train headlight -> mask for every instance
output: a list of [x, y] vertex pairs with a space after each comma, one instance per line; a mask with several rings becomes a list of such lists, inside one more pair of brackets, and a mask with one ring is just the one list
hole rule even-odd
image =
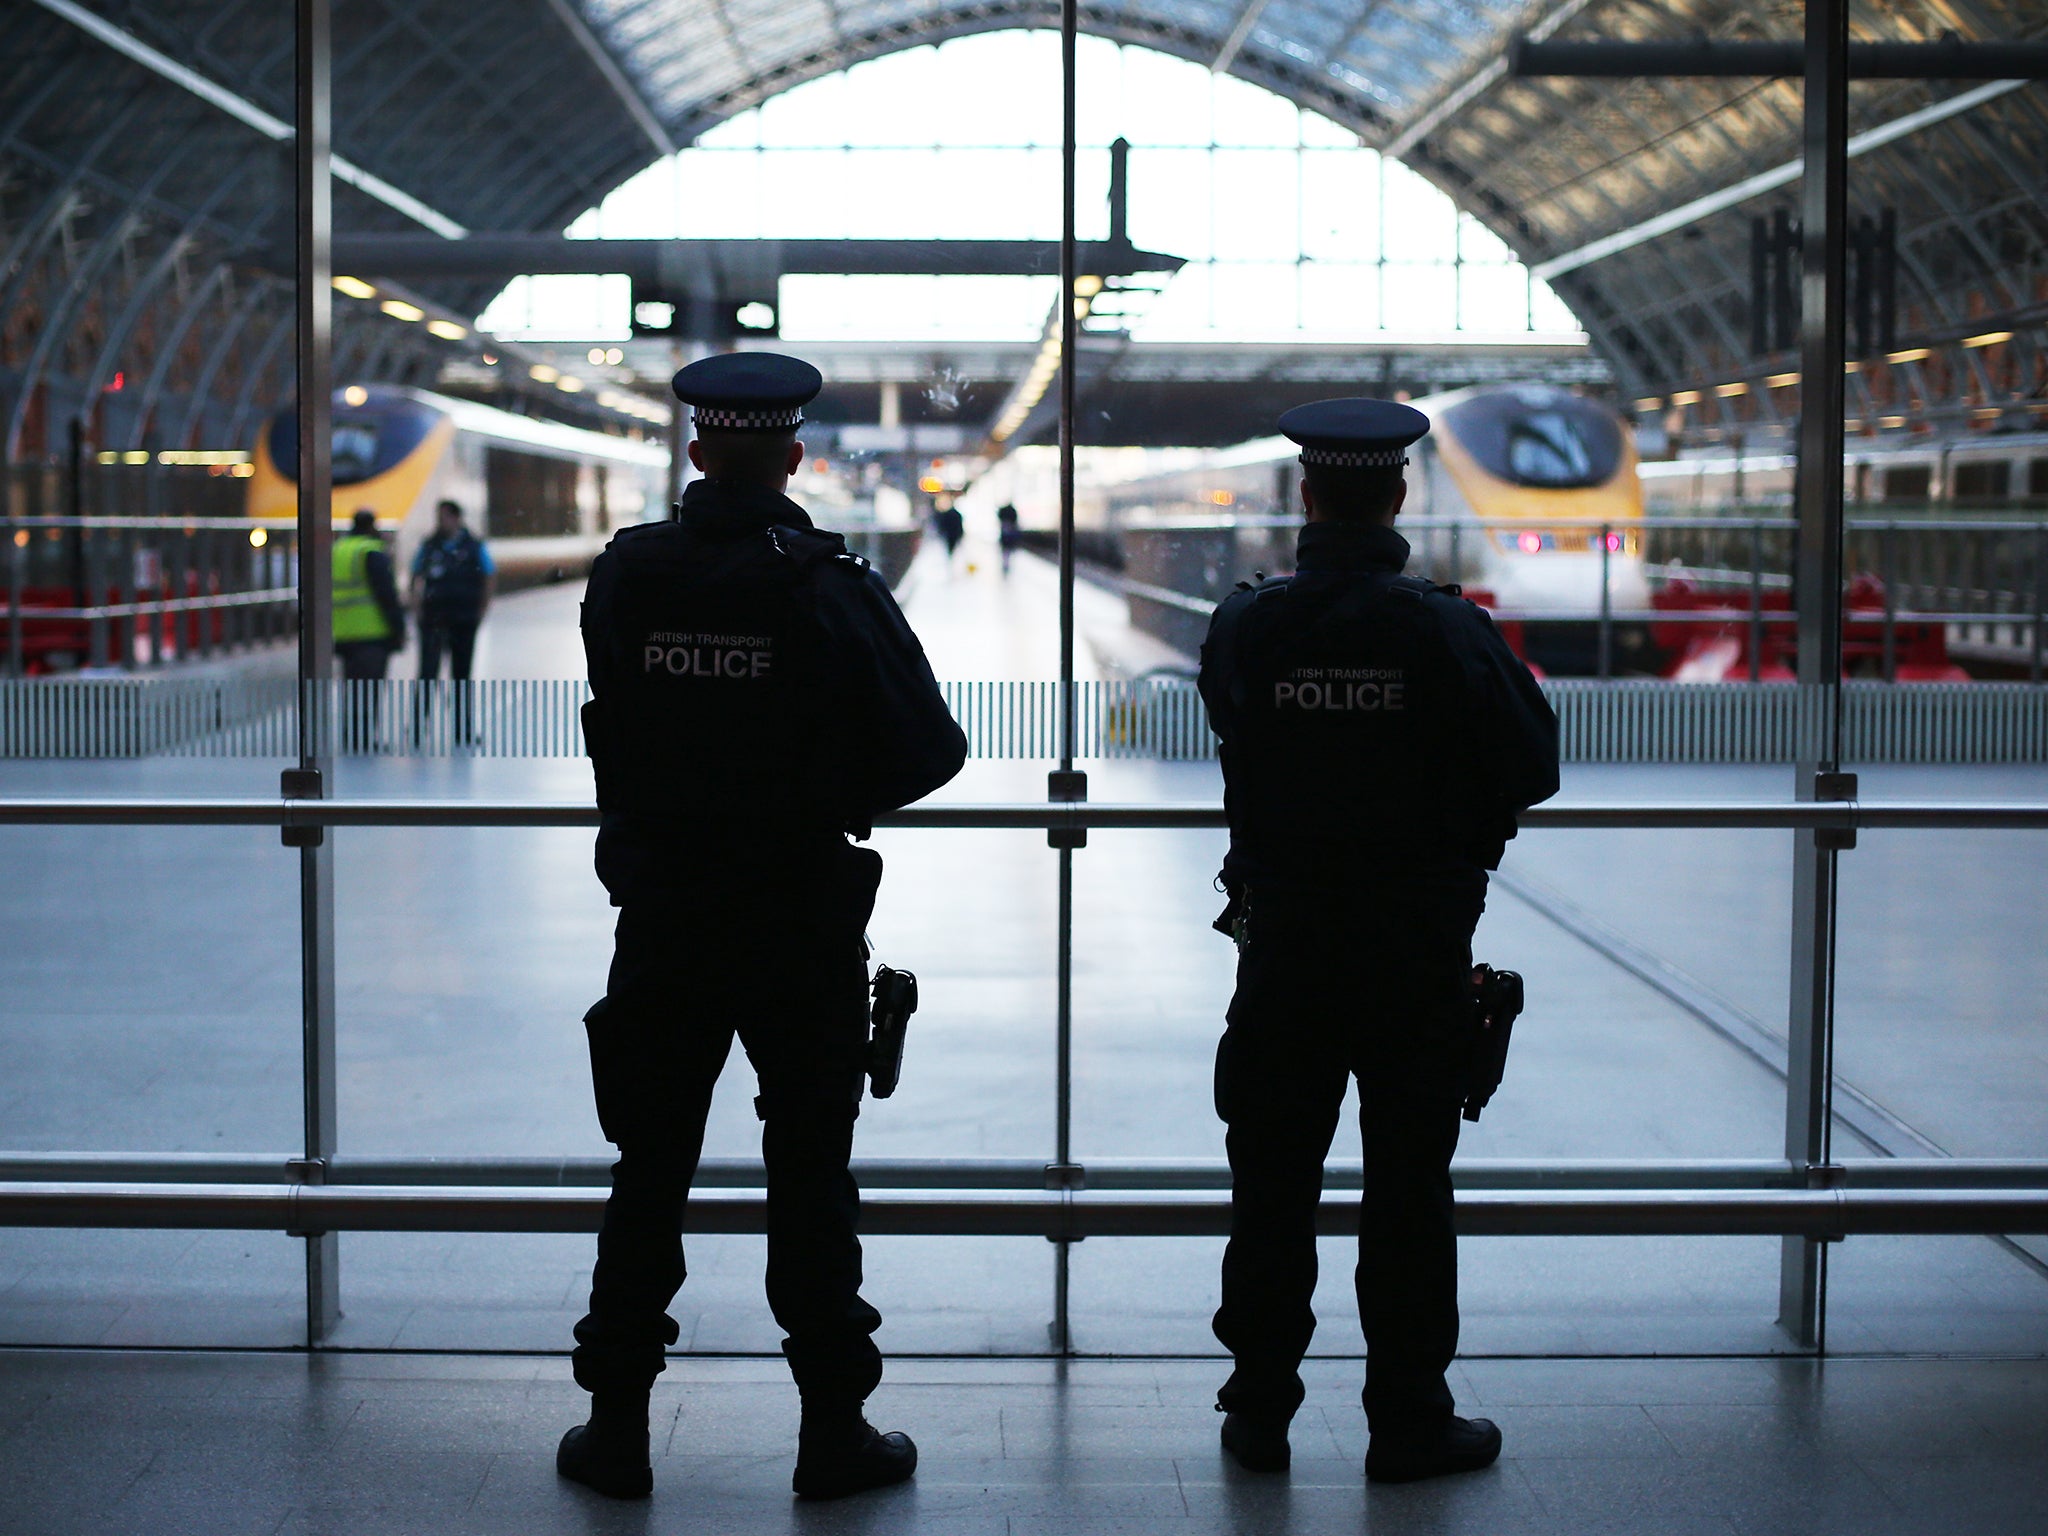
[[1622, 534], [1610, 532], [1605, 537], [1605, 544], [1608, 552], [1618, 552], [1622, 550], [1624, 542]]
[[1541, 535], [1535, 532], [1523, 532], [1517, 539], [1518, 548], [1525, 554], [1534, 554], [1540, 552], [1543, 546], [1543, 540]]
[[261, 549], [267, 544], [267, 530], [260, 528], [250, 530], [248, 537], [250, 545], [254, 548]]

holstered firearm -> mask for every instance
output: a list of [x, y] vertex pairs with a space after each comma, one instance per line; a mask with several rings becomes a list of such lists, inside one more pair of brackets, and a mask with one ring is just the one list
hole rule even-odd
[[1497, 971], [1483, 963], [1473, 966], [1471, 981], [1473, 1010], [1468, 1061], [1468, 1078], [1462, 1118], [1475, 1123], [1502, 1081], [1514, 1021], [1524, 1007], [1524, 984], [1521, 975], [1512, 971]]
[[894, 1094], [900, 1078], [908, 1021], [918, 1006], [918, 989], [915, 974], [879, 965], [871, 983], [873, 1002], [867, 1066], [873, 1097], [884, 1100]]

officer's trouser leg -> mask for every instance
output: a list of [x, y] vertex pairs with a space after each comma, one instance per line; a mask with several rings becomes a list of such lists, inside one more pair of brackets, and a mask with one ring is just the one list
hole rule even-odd
[[862, 1279], [858, 1189], [848, 1167], [862, 1083], [866, 1029], [866, 975], [856, 946], [843, 942], [795, 977], [795, 986], [760, 1027], [741, 1027], [742, 1038], [760, 1077], [768, 1208], [767, 1294], [772, 1312], [787, 1336], [782, 1347], [807, 1407], [848, 1408], [863, 1402], [881, 1380], [881, 1355], [872, 1337], [882, 1318], [860, 1295]]
[[1452, 1413], [1453, 1399], [1444, 1376], [1456, 1352], [1459, 1327], [1454, 1199], [1450, 1166], [1460, 1126], [1457, 1099], [1385, 1073], [1360, 1077], [1365, 1189], [1361, 1203], [1356, 1290], [1368, 1358], [1363, 1401], [1374, 1432], [1426, 1430]]
[[687, 1274], [680, 1235], [690, 1186], [700, 1154], [712, 1091], [731, 1044], [731, 1028], [653, 1017], [606, 999], [587, 1018], [600, 1123], [620, 1151], [599, 1237], [588, 1315], [575, 1328], [574, 1376], [589, 1391], [644, 1391], [664, 1368], [665, 1350], [678, 1338], [678, 1328], [665, 1312]]
[[1297, 1370], [1314, 1333], [1313, 1294], [1317, 1277], [1316, 1220], [1324, 1167], [1349, 1077], [1341, 1062], [1329, 1061], [1298, 1025], [1301, 1016], [1285, 1005], [1246, 1007], [1248, 989], [1243, 982], [1216, 1059], [1216, 1098], [1232, 1174], [1231, 1228], [1222, 1268], [1222, 1299], [1213, 1324], [1215, 1335], [1234, 1355], [1235, 1369], [1217, 1398], [1224, 1409], [1285, 1418], [1297, 1409], [1305, 1392]]
[[1358, 1077], [1364, 1175], [1356, 1288], [1368, 1359], [1364, 1404], [1374, 1433], [1427, 1433], [1453, 1412], [1453, 1398], [1445, 1378], [1458, 1342], [1457, 1253], [1451, 1161], [1460, 1135], [1472, 936], [1483, 901], [1484, 881], [1476, 876], [1413, 903], [1388, 929], [1389, 948], [1402, 962], [1378, 998], [1354, 1068]]

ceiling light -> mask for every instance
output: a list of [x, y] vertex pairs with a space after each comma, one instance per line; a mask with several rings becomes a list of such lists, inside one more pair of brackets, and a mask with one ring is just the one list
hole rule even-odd
[[1961, 343], [1966, 348], [1976, 348], [1988, 346], [2011, 340], [2014, 333], [2010, 331], [1993, 331], [1966, 338]]
[[417, 322], [425, 318], [425, 312], [418, 307], [400, 300], [392, 299], [383, 302], [380, 306], [382, 312], [394, 318], [408, 322]]
[[360, 407], [366, 404], [369, 397], [367, 389], [360, 384], [347, 386], [342, 392], [342, 396], [345, 403], [352, 407]]
[[457, 341], [465, 339], [469, 333], [467, 328], [451, 320], [443, 319], [435, 319], [428, 322], [426, 327], [429, 333], [446, 340]]
[[1670, 397], [1672, 406], [1688, 406], [1699, 402], [1702, 394], [1696, 390], [1688, 390], [1675, 393]]
[[591, 347], [587, 353], [587, 361], [593, 365], [602, 365], [605, 361], [605, 349], [601, 347]]
[[1885, 428], [1894, 428], [1903, 427], [1907, 419], [1901, 415], [1888, 415], [1879, 418], [1879, 426]]
[[348, 296], [359, 299], [368, 299], [374, 297], [377, 291], [372, 284], [353, 276], [342, 275], [333, 277], [332, 284], [334, 289]]
[[1715, 390], [1716, 395], [1723, 398], [1732, 398], [1745, 395], [1749, 392], [1750, 386], [1747, 382], [1738, 381], [1717, 386]]
[[573, 376], [564, 375], [556, 381], [556, 387], [565, 392], [580, 392], [584, 387], [583, 381]]
[[616, 366], [623, 362], [624, 354], [622, 349], [618, 347], [611, 347], [605, 351], [603, 362], [609, 365]]
[[1887, 363], [1896, 365], [1925, 360], [1932, 355], [1932, 349], [1927, 347], [1907, 349], [1887, 354], [1886, 359]]
[[1796, 371], [1773, 374], [1767, 377], [1764, 382], [1769, 388], [1779, 388], [1792, 386], [1798, 384], [1800, 380], [1800, 374]]
[[1083, 298], [1092, 298], [1103, 290], [1104, 284], [1102, 277], [1091, 275], [1083, 275], [1076, 278], [1074, 284], [1074, 295]]
[[559, 370], [545, 363], [533, 365], [529, 370], [529, 376], [534, 380], [541, 383], [552, 383], [560, 377]]
[[1640, 412], [1651, 412], [1661, 409], [1664, 403], [1662, 397], [1645, 397], [1637, 399], [1634, 403], [1636, 410]]

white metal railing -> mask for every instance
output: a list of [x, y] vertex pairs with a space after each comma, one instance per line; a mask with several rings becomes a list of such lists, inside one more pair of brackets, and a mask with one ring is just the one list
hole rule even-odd
[[[291, 679], [73, 678], [58, 680], [0, 680], [0, 758], [291, 757], [298, 753], [297, 684]], [[1771, 763], [1793, 761], [1829, 702], [1812, 691], [1783, 684], [1685, 685], [1652, 680], [1552, 679], [1543, 686], [1559, 715], [1562, 753], [1567, 762]], [[345, 754], [403, 757], [466, 754], [515, 757], [583, 756], [579, 710], [589, 691], [579, 679], [488, 679], [466, 684], [395, 680], [315, 686], [316, 739]], [[1977, 683], [1850, 683], [1842, 689], [1845, 755], [1865, 763], [2016, 763], [2048, 761], [2048, 686]], [[1076, 683], [1076, 758], [1206, 761], [1216, 754], [1204, 707], [1191, 679], [1155, 677]], [[1052, 681], [947, 682], [945, 695], [977, 758], [1051, 759], [1059, 755], [1060, 686]]]

